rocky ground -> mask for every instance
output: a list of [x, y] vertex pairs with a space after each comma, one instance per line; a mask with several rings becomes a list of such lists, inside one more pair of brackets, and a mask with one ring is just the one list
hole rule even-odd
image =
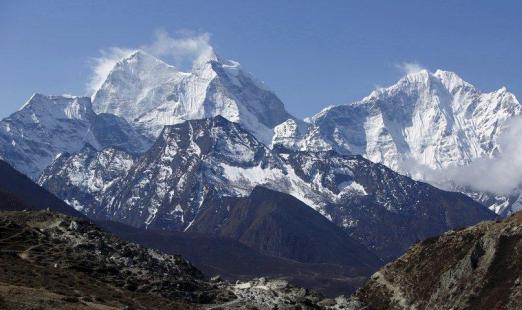
[[366, 285], [355, 295], [372, 309], [522, 309], [522, 213], [517, 213], [502, 221], [488, 221], [462, 230], [449, 232], [438, 237], [428, 239], [415, 245], [405, 254], [393, 263], [389, 264], [373, 275]]
[[349, 303], [345, 298], [325, 299], [319, 294], [309, 290], [295, 287], [282, 280], [269, 280], [261, 278], [246, 282], [229, 283], [218, 278], [209, 279], [182, 257], [164, 254], [132, 243], [125, 242], [101, 230], [87, 221], [47, 211], [2, 211], [0, 215], [0, 309], [7, 309], [212, 309], [346, 309]]

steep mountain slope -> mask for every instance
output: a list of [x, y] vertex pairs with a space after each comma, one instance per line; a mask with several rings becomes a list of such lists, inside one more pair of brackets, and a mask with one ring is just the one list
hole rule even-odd
[[238, 122], [262, 141], [269, 144], [273, 134], [273, 127], [292, 117], [286, 112], [282, 103], [274, 94], [241, 70], [239, 63], [222, 59], [212, 52], [194, 64], [192, 72], [183, 72], [142, 51], [136, 51], [116, 64], [100, 88], [93, 96], [94, 111], [114, 114], [123, 117], [130, 123], [139, 127], [154, 138], [158, 136], [165, 125], [177, 124], [185, 120], [206, 118], [220, 115], [234, 122]]
[[84, 215], [71, 207], [55, 196], [39, 186], [27, 177], [13, 168], [5, 162], [0, 159], [0, 193], [2, 193], [2, 199], [0, 199], [0, 210], [9, 210], [13, 211], [18, 210], [37, 210], [48, 209], [68, 215], [82, 218]]
[[90, 99], [85, 97], [49, 96], [34, 94], [24, 106], [14, 113], [0, 122], [0, 158], [8, 162], [18, 170], [32, 178], [36, 178], [43, 170], [60, 152], [78, 152], [86, 143], [98, 148], [111, 146], [121, 148], [131, 153], [139, 153], [145, 151], [150, 144], [148, 139], [140, 135], [123, 120], [113, 115], [97, 115], [93, 112]]
[[84, 212], [84, 206], [100, 205], [106, 196], [109, 187], [123, 177], [132, 166], [135, 160], [135, 156], [118, 149], [108, 148], [98, 151], [87, 143], [79, 152], [74, 154], [62, 153], [54, 160], [53, 164], [44, 171], [38, 182], [45, 185], [48, 190], [54, 193], [77, 210]]
[[415, 245], [403, 256], [374, 274], [367, 284], [357, 293], [357, 297], [372, 309], [425, 309], [429, 308], [444, 309], [520, 309], [522, 305], [522, 288], [520, 284], [522, 280], [522, 213], [517, 213], [501, 222], [485, 222], [463, 230], [449, 232], [441, 236], [426, 240]]
[[[249, 280], [256, 277], [284, 278], [293, 284], [315, 289], [329, 296], [334, 296], [353, 293], [378, 266], [374, 264], [371, 268], [357, 266], [353, 263], [343, 265], [324, 263], [311, 264], [263, 254], [232, 239], [185, 232], [170, 232], [138, 229], [114, 222], [99, 222], [99, 226], [115, 235], [127, 240], [153, 248], [169, 254], [180, 254], [189, 259], [201, 270], [210, 276], [218, 275], [228, 280]], [[28, 178], [0, 160], [0, 210], [15, 211], [48, 209], [77, 217], [85, 216], [34, 183]], [[99, 153], [98, 160], [107, 165], [91, 170], [92, 165], [78, 165], [74, 167], [83, 171], [91, 171], [110, 173], [110, 168], [117, 168], [114, 158], [108, 149]], [[96, 175], [91, 175], [87, 182], [95, 190], [97, 185], [103, 184], [103, 179], [98, 180]], [[83, 151], [94, 152], [94, 148], [86, 147]], [[365, 265], [369, 264], [376, 259], [372, 257]]]
[[[102, 198], [82, 200], [82, 196], [93, 191], [86, 186], [76, 184], [88, 184], [93, 175], [106, 175], [95, 170], [83, 172], [69, 168], [85, 165], [77, 159], [86, 157], [97, 159], [98, 155], [87, 156], [82, 154], [57, 159], [46, 171], [39, 180], [40, 184], [65, 199], [79, 201], [83, 208], [83, 212], [93, 218], [125, 222], [133, 226], [182, 231], [187, 230], [196, 218], [204, 212], [206, 198], [248, 196], [256, 186], [261, 185], [277, 191], [292, 195], [308, 205], [337, 225], [347, 230], [351, 235], [386, 259], [399, 255], [417, 240], [439, 234], [449, 229], [473, 224], [481, 220], [494, 218], [494, 214], [464, 195], [446, 192], [397, 174], [383, 165], [375, 164], [359, 156], [343, 156], [333, 152], [298, 152], [280, 148], [272, 150], [266, 147], [238, 125], [219, 116], [211, 119], [187, 121], [178, 125], [166, 127], [150, 150], [134, 162], [129, 170], [123, 169], [105, 179], [101, 178], [99, 188], [104, 188]], [[104, 167], [95, 161], [91, 167]]]
[[[491, 93], [483, 93], [451, 72], [438, 70], [434, 73], [424, 70], [409, 74], [393, 86], [376, 90], [369, 96], [358, 102], [328, 108], [310, 118], [308, 124], [299, 124], [292, 120], [287, 121], [276, 128], [273, 144], [304, 150], [334, 150], [343, 154], [361, 154], [372, 161], [382, 163], [397, 171], [408, 174], [418, 179], [424, 179], [427, 170], [466, 165], [478, 158], [489, 158], [501, 152], [498, 140], [510, 120], [521, 113], [522, 107], [514, 95], [503, 88]], [[456, 189], [460, 184], [445, 184], [435, 185]]]
[[209, 199], [205, 201], [201, 211], [187, 231], [208, 234], [214, 234], [236, 240], [265, 254], [279, 257], [283, 257], [307, 263], [329, 263], [350, 266], [354, 269], [365, 270], [371, 270], [382, 263], [365, 248], [351, 238], [343, 231], [324, 217], [300, 201], [289, 195], [277, 192], [261, 187], [256, 187], [248, 197], [234, 198], [229, 197]]
[[[434, 73], [424, 70], [407, 75], [392, 87], [378, 89], [361, 101], [345, 105], [331, 107], [310, 118], [310, 127], [301, 138], [297, 130], [293, 130], [300, 148], [310, 150], [333, 149], [344, 154], [361, 154], [375, 162], [380, 162], [398, 171], [408, 171], [407, 163], [412, 162], [436, 169], [450, 166], [467, 164], [476, 158], [493, 155], [499, 151], [496, 141], [506, 122], [514, 116], [520, 114], [522, 107], [515, 97], [504, 88], [492, 93], [482, 93], [452, 72], [438, 70]], [[280, 138], [291, 138], [292, 130], [281, 127]], [[273, 140], [277, 144], [286, 144], [277, 137]]]

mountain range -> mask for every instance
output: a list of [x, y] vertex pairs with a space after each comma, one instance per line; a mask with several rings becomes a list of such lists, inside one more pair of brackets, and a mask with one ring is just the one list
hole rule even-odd
[[[289, 267], [286, 272], [272, 272], [291, 281], [331, 292], [352, 291], [379, 266], [400, 256], [418, 241], [497, 217], [494, 211], [503, 216], [517, 210], [518, 192], [506, 193], [479, 190], [452, 180], [432, 178], [434, 171], [444, 174], [447, 169], [470, 166], [477, 160], [494, 159], [503, 154], [502, 136], [520, 113], [520, 102], [504, 88], [485, 94], [452, 72], [438, 70], [433, 73], [423, 70], [408, 74], [393, 86], [376, 90], [361, 101], [327, 108], [310, 118], [300, 120], [290, 115], [276, 95], [249, 74], [237, 63], [212, 53], [197, 61], [190, 72], [184, 72], [143, 51], [135, 51], [117, 62], [92, 97], [34, 95], [19, 110], [0, 122], [0, 158], [64, 202], [75, 212], [87, 217], [121, 237], [172, 253], [181, 253], [200, 263], [204, 271], [223, 273], [233, 279], [241, 279], [267, 271], [270, 262]], [[259, 262], [259, 270], [244, 270], [240, 257]], [[223, 260], [218, 246], [238, 251], [231, 255], [237, 262]], [[307, 283], [302, 275], [293, 276], [296, 270], [320, 276]], [[341, 281], [324, 281], [324, 275], [338, 271]], [[185, 246], [191, 240], [198, 240], [208, 248]]]
[[520, 115], [521, 106], [516, 97], [505, 88], [485, 94], [453, 72], [438, 70], [433, 73], [426, 70], [410, 73], [390, 87], [377, 89], [361, 101], [327, 108], [317, 114], [302, 121], [290, 115], [275, 94], [242, 69], [239, 63], [224, 59], [213, 52], [197, 61], [190, 72], [183, 72], [153, 56], [139, 50], [118, 61], [91, 99], [84, 97], [34, 95], [20, 110], [0, 122], [0, 157], [35, 180], [57, 155], [64, 152], [75, 153], [87, 143], [99, 150], [109, 147], [121, 149], [134, 154], [143, 153], [161, 133], [165, 125], [175, 125], [187, 120], [209, 118], [219, 115], [239, 124], [264, 144], [273, 148], [279, 146], [300, 151], [323, 151], [332, 150], [341, 154], [361, 155], [374, 162], [382, 163], [398, 172], [447, 190], [463, 192], [502, 216], [516, 211], [521, 204], [517, 202], [520, 190], [501, 192], [476, 188], [459, 178], [448, 178], [448, 169], [468, 166], [478, 160], [497, 158], [504, 151], [500, 141], [512, 122]]
[[[396, 173], [383, 165], [373, 163], [359, 155], [340, 155], [334, 152], [306, 152], [268, 148], [238, 124], [219, 116], [209, 119], [187, 121], [178, 125], [167, 126], [152, 147], [140, 157], [135, 158], [121, 150], [107, 149], [100, 151], [88, 146], [75, 155], [65, 154], [58, 157], [44, 172], [38, 181], [41, 185], [92, 218], [122, 222], [133, 226], [173, 231], [189, 231], [207, 215], [213, 199], [224, 197], [244, 197], [249, 195], [256, 186], [264, 186], [276, 191], [292, 195], [318, 212], [386, 260], [392, 259], [404, 252], [415, 241], [439, 234], [449, 229], [473, 224], [481, 220], [494, 218], [494, 214], [468, 197], [457, 193], [446, 192]], [[230, 218], [233, 209], [221, 206], [221, 211], [212, 212], [213, 221], [219, 221], [218, 217]]]

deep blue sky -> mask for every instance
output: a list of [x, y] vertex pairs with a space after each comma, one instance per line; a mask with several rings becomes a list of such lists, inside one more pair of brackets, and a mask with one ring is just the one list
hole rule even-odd
[[135, 47], [152, 42], [156, 30], [163, 29], [173, 34], [180, 30], [211, 33], [211, 42], [219, 54], [242, 63], [243, 67], [274, 90], [285, 103], [289, 111], [299, 117], [308, 116], [317, 112], [324, 106], [349, 102], [365, 96], [378, 85], [385, 86], [393, 83], [403, 74], [396, 65], [405, 62], [416, 62], [431, 70], [439, 68], [455, 71], [468, 81], [485, 90], [492, 90], [504, 86], [522, 98], [522, 1], [388, 1], [244, 1], [144, 1], [40, 1], [2, 0], [0, 4], [0, 117], [4, 117], [17, 109], [34, 91], [49, 94], [86, 94], [86, 85], [90, 75], [90, 60], [100, 55], [100, 50], [114, 46], [123, 47]]

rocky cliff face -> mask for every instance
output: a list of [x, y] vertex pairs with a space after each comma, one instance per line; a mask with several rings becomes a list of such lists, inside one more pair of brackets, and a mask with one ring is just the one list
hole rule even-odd
[[366, 285], [357, 293], [357, 297], [372, 309], [425, 309], [429, 308], [446, 309], [517, 309], [522, 307], [522, 263], [522, 213], [517, 213], [502, 221], [482, 223], [462, 230], [449, 232], [437, 237], [428, 239], [415, 245], [405, 254], [373, 275]]

